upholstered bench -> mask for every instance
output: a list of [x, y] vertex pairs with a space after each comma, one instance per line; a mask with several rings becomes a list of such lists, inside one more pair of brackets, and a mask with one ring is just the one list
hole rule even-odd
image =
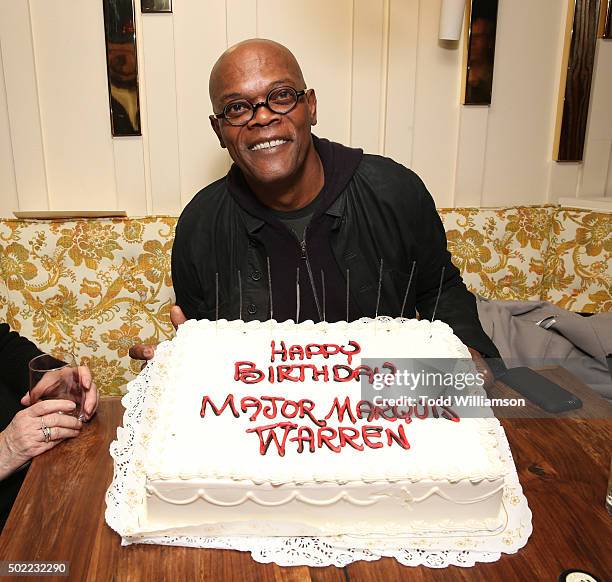
[[[92, 368], [99, 388], [105, 395], [119, 394], [140, 369], [140, 362], [130, 361], [128, 347], [137, 342], [159, 342], [174, 334], [169, 319], [169, 309], [174, 300], [170, 271], [170, 259], [176, 217], [155, 216], [143, 218], [45, 221], [0, 219], [0, 319], [47, 350], [69, 349]], [[545, 299], [571, 310], [585, 312], [612, 311], [612, 259], [612, 215], [553, 206], [491, 209], [459, 208], [440, 210], [447, 234], [449, 249], [467, 284], [473, 292], [495, 299]]]

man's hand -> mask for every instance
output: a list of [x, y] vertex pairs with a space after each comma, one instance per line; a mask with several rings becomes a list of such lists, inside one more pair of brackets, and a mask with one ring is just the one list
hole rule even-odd
[[[156, 347], [155, 345], [143, 344], [136, 344], [130, 348], [129, 355], [132, 359], [148, 361], [152, 359], [154, 355]], [[174, 305], [170, 311], [170, 318], [175, 330], [187, 320], [182, 310], [178, 305]]]
[[467, 347], [471, 355], [477, 370], [480, 373], [484, 376], [484, 383], [483, 387], [488, 390], [492, 387], [495, 381], [493, 374], [491, 370], [487, 364], [485, 360], [479, 352], [472, 348]]

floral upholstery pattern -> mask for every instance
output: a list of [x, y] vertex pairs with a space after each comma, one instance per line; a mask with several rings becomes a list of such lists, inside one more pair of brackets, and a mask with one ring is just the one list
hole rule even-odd
[[73, 352], [81, 363], [89, 365], [99, 388], [106, 395], [120, 395], [126, 384], [140, 369], [140, 362], [132, 361], [127, 354], [130, 346], [137, 342], [158, 343], [170, 337], [174, 331], [169, 318], [169, 310], [174, 301], [170, 272], [170, 255], [176, 219], [171, 217], [150, 217], [138, 219], [48, 221], [0, 220], [0, 319], [50, 353], [66, 350]]
[[554, 215], [550, 241], [551, 252], [547, 254], [542, 269], [544, 274], [542, 298], [569, 310], [593, 313], [612, 311], [612, 214], [570, 209], [557, 209]]
[[[50, 353], [71, 350], [82, 363], [91, 366], [97, 385], [104, 395], [119, 395], [140, 369], [140, 362], [132, 361], [128, 355], [129, 346], [139, 342], [158, 343], [174, 334], [169, 318], [169, 309], [174, 300], [170, 271], [170, 257], [176, 222], [174, 217], [156, 216], [147, 218], [44, 221], [0, 219], [0, 319]], [[592, 312], [612, 311], [612, 215], [550, 206], [494, 209], [460, 208], [440, 210], [447, 235], [449, 249], [468, 286], [473, 292], [495, 299], [549, 300], [571, 310]]]
[[506, 300], [537, 300], [542, 296], [543, 270], [538, 265], [547, 254], [549, 246], [549, 233], [552, 223], [554, 207], [523, 207], [499, 209], [444, 209], [440, 211], [447, 235], [448, 247], [454, 263], [461, 271], [465, 282], [470, 290], [488, 298]]
[[561, 208], [553, 206], [492, 209], [467, 208], [445, 209], [440, 211], [447, 235], [448, 247], [470, 290], [488, 298], [503, 300], [547, 300], [569, 310], [592, 313], [612, 311], [612, 214], [578, 209]]

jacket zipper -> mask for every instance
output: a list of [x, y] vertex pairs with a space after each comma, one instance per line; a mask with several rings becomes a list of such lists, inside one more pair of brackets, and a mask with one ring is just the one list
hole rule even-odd
[[322, 321], [322, 318], [320, 306], [310, 263], [308, 257], [306, 245], [306, 235], [308, 227], [307, 225], [304, 230], [303, 239], [302, 241], [299, 241], [296, 234], [296, 239], [300, 245], [301, 253], [301, 259], [305, 262], [315, 301], [317, 311], [320, 321]]

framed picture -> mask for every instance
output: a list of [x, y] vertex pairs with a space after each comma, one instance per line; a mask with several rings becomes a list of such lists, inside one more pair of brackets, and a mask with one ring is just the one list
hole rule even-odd
[[498, 0], [471, 0], [470, 17], [467, 42], [468, 46], [468, 63], [466, 71], [464, 105], [491, 105], [492, 90], [498, 6]]
[[607, 0], [607, 7], [606, 4], [606, 0], [602, 0], [603, 9], [604, 13], [603, 30], [602, 38], [612, 40], [612, 0]]
[[141, 13], [172, 13], [172, 0], [141, 0]]
[[134, 136], [141, 136], [141, 126], [139, 104], [139, 91], [136, 37], [133, 0], [103, 0], [107, 69], [111, 130], [113, 137]]

